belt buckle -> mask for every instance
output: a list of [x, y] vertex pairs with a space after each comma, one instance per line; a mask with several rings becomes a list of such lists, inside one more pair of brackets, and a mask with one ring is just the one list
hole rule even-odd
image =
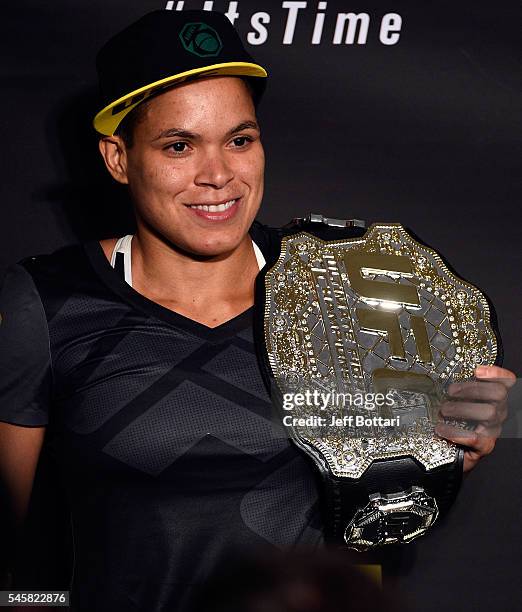
[[349, 547], [358, 551], [362, 551], [388, 544], [403, 544], [408, 543], [425, 534], [438, 517], [438, 507], [435, 499], [426, 493], [422, 487], [412, 486], [409, 490], [388, 494], [374, 493], [369, 496], [369, 502], [365, 507], [358, 510], [352, 520], [345, 529], [344, 540]]

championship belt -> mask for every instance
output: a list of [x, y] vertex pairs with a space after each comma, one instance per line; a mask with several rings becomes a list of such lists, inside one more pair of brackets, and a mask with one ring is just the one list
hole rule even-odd
[[458, 491], [462, 475], [463, 449], [435, 434], [439, 406], [450, 382], [471, 379], [478, 364], [494, 364], [497, 357], [497, 336], [491, 326], [489, 302], [477, 288], [456, 276], [435, 251], [420, 243], [399, 224], [373, 224], [365, 233], [328, 241], [312, 234], [314, 223], [303, 224], [282, 238], [280, 255], [275, 264], [258, 278], [258, 312], [263, 314], [264, 365], [265, 376], [270, 382], [272, 398], [288, 436], [314, 462], [324, 481], [326, 540], [361, 551], [387, 544], [406, 543], [424, 534], [450, 507]]

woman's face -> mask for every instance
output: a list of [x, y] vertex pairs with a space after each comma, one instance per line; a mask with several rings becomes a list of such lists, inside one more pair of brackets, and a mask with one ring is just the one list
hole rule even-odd
[[246, 236], [259, 208], [263, 194], [264, 176], [264, 154], [250, 90], [241, 78], [227, 76], [206, 78], [175, 87], [147, 102], [134, 129], [132, 147], [124, 149], [123, 162], [124, 172], [120, 180], [128, 184], [135, 208], [138, 225], [145, 226], [178, 248], [197, 256], [214, 257], [233, 251]]

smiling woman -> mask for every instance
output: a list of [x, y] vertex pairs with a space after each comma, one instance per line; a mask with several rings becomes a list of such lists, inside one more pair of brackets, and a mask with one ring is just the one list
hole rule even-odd
[[[325, 527], [314, 505], [316, 476], [291, 448], [269, 437], [270, 406], [259, 380], [252, 338], [249, 278], [257, 272], [249, 249], [259, 246], [270, 268], [269, 249], [257, 222], [251, 227], [242, 267], [227, 269], [225, 255], [202, 257], [182, 250], [159, 231], [141, 279], [139, 246], [128, 185], [116, 182], [105, 169], [91, 125], [94, 114], [112, 104], [128, 114], [100, 136], [120, 136], [127, 151], [132, 148], [132, 121], [138, 122], [148, 104], [167, 94], [163, 79], [175, 88], [213, 78], [269, 81], [257, 76], [204, 72], [212, 66], [250, 61], [234, 51], [211, 13], [187, 14], [176, 1], [169, 22], [120, 54], [106, 82], [113, 88], [94, 110], [88, 89], [93, 83], [95, 51], [99, 43], [154, 3], [83, 0], [74, 3], [12, 2], [3, 6], [7, 95], [3, 95], [6, 151], [3, 182], [3, 264], [36, 254], [0, 280], [0, 476], [8, 490], [14, 514], [22, 514], [31, 497], [27, 535], [38, 534], [24, 550], [25, 574], [13, 573], [20, 588], [69, 588], [71, 572], [59, 534], [72, 525], [76, 561], [71, 588], [74, 610], [185, 610], [192, 584], [224, 563], [222, 552], [229, 545], [280, 547], [318, 541]], [[276, 227], [312, 211], [332, 222], [352, 217], [402, 222], [444, 254], [465, 278], [486, 290], [496, 308], [504, 343], [506, 368], [520, 370], [521, 356], [516, 294], [520, 256], [520, 186], [514, 131], [519, 114], [520, 2], [508, 0], [492, 10], [490, 1], [438, 2], [435, 10], [413, 0], [392, 3], [312, 2], [243, 2], [213, 2], [236, 25], [248, 52], [272, 68], [268, 94], [256, 111], [266, 158], [266, 184], [258, 218]], [[406, 590], [413, 607], [424, 612], [510, 610], [522, 598], [516, 550], [522, 545], [516, 499], [522, 499], [522, 482], [513, 466], [522, 464], [516, 409], [511, 414], [496, 448], [484, 461], [479, 458], [491, 451], [502, 417], [487, 396], [466, 401], [458, 389], [441, 411], [451, 421], [482, 416], [481, 437], [462, 436], [465, 469], [478, 465], [466, 478], [456, 505], [430, 536], [400, 549], [384, 550], [383, 582]], [[177, 121], [168, 124], [162, 165], [166, 174], [193, 163], [199, 131]], [[204, 222], [208, 234], [233, 221], [212, 220], [197, 213], [223, 214], [240, 193], [208, 188], [207, 196], [182, 203], [191, 227]], [[244, 125], [219, 148], [222, 155], [251, 146]], [[474, 382], [492, 393], [505, 374], [498, 370]], [[207, 24], [218, 33], [228, 56], [216, 56], [217, 38], [203, 25], [184, 27], [183, 18], [192, 24]], [[0, 493], [3, 533], [15, 534], [5, 512], [9, 500]], [[9, 548], [8, 538], [0, 537], [0, 579]], [[238, 575], [231, 573], [227, 603], [237, 598]], [[88, 245], [52, 253], [63, 245], [105, 237]], [[402, 15], [402, 24], [382, 21], [387, 11]], [[414, 345], [414, 330], [403, 327], [405, 345]], [[188, 80], [173, 77], [194, 68], [202, 71]], [[49, 576], [60, 572], [61, 558], [65, 581], [53, 583]], [[185, 2], [183, 8], [203, 8], [204, 1]], [[64, 495], [60, 495], [54, 474], [62, 476]], [[268, 565], [276, 577], [284, 563]], [[390, 314], [400, 315], [400, 308], [390, 302]], [[383, 338], [368, 331], [369, 343]], [[161, 55], [167, 65], [151, 67]], [[202, 609], [216, 611], [211, 598]], [[147, 97], [150, 83], [160, 88]], [[106, 119], [121, 119], [109, 109]]]
[[[157, 11], [134, 24], [123, 38], [136, 57], [130, 58], [121, 50], [122, 34], [108, 43], [113, 53], [114, 78], [99, 65], [111, 89], [95, 122], [100, 134], [99, 148], [113, 179], [128, 187], [136, 218], [136, 235], [77, 245], [12, 266], [0, 292], [0, 309], [3, 313], [0, 392], [7, 401], [0, 405], [1, 436], [0, 472], [9, 471], [8, 489], [22, 523], [43, 436], [49, 441], [70, 503], [75, 562], [70, 586], [73, 611], [188, 610], [194, 590], [230, 549], [320, 543], [315, 482], [310, 466], [285, 436], [273, 436], [272, 407], [259, 370], [253, 339], [254, 282], [266, 253], [269, 230], [254, 221], [263, 195], [264, 155], [252, 92], [243, 77], [266, 77], [266, 71], [248, 59], [230, 22], [218, 13]], [[192, 44], [195, 32], [222, 42], [221, 56], [201, 57], [204, 52], [216, 53], [220, 44]], [[147, 98], [143, 91], [160, 80], [170, 86]], [[115, 263], [125, 243], [123, 275]], [[167, 58], [175, 64], [167, 71], [154, 64]], [[179, 78], [180, 72], [197, 71], [198, 79]], [[122, 131], [116, 129], [126, 115], [130, 121]], [[172, 53], [172, 40], [179, 41], [177, 55]], [[23, 474], [11, 467], [22, 464]], [[39, 428], [35, 436], [26, 427]]]
[[[173, 257], [178, 257], [181, 251], [204, 257], [222, 257], [227, 254], [244, 265], [250, 251], [247, 232], [260, 206], [263, 190], [264, 156], [252, 98], [242, 79], [233, 77], [211, 77], [179, 85], [148, 101], [133, 131], [133, 146], [129, 149], [120, 136], [105, 136], [100, 141], [100, 149], [109, 171], [116, 180], [128, 185], [136, 212], [138, 245], [135, 261], [143, 260], [143, 267], [157, 268], [147, 262], [142, 251], [150, 254], [154, 241], [168, 242], [178, 248]], [[169, 265], [169, 279], [173, 273]], [[162, 286], [163, 280], [157, 279]]]

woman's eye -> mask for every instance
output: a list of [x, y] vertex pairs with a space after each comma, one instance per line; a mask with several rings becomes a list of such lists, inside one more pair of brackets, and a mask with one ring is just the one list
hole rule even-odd
[[181, 141], [173, 143], [167, 147], [169, 149], [177, 153], [182, 153], [186, 151], [187, 143]]
[[246, 144], [252, 140], [250, 138], [245, 136], [240, 136], [242, 137], [238, 137], [234, 138], [233, 142], [236, 147], [242, 147]]

